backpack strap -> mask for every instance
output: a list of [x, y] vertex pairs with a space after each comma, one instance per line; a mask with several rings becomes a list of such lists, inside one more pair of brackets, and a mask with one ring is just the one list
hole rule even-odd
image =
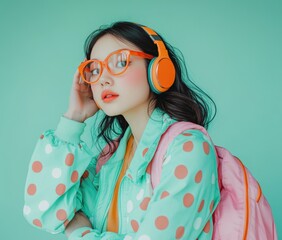
[[162, 166], [166, 151], [169, 145], [175, 137], [186, 130], [190, 129], [194, 129], [199, 130], [202, 132], [210, 139], [210, 138], [205, 128], [197, 124], [195, 124], [191, 122], [176, 122], [170, 126], [163, 134], [161, 137], [160, 141], [154, 156], [152, 160], [151, 171], [151, 182], [153, 189], [159, 184], [161, 176]]

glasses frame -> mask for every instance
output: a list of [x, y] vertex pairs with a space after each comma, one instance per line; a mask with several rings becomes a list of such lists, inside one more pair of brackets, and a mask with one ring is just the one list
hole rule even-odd
[[[130, 56], [132, 55], [148, 59], [152, 59], [155, 57], [154, 56], [140, 51], [136, 51], [127, 49], [120, 49], [111, 53], [102, 61], [101, 61], [97, 59], [93, 59], [87, 60], [81, 63], [78, 68], [80, 75], [83, 81], [89, 84], [95, 84], [100, 78], [103, 72], [104, 68], [106, 68], [109, 73], [114, 76], [120, 75], [124, 73], [127, 69], [129, 64]], [[129, 52], [129, 54], [127, 56], [126, 66], [124, 68], [121, 72], [117, 73], [112, 73], [112, 72], [108, 66], [108, 60], [112, 55], [125, 51]], [[100, 64], [101, 68], [101, 70], [96, 80], [92, 82], [86, 80], [84, 76], [84, 72], [86, 71], [90, 72], [90, 70], [85, 67], [92, 62], [97, 62]]]

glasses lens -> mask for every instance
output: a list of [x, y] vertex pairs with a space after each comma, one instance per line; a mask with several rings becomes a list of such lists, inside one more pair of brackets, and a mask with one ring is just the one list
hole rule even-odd
[[98, 79], [100, 75], [101, 69], [100, 63], [97, 61], [93, 60], [93, 61], [89, 63], [84, 67], [83, 71], [84, 79], [89, 82], [96, 82]]
[[108, 67], [112, 74], [118, 74], [123, 72], [127, 69], [129, 62], [129, 51], [128, 51], [124, 50], [126, 51], [121, 51], [117, 53], [112, 54], [109, 58], [108, 61]]

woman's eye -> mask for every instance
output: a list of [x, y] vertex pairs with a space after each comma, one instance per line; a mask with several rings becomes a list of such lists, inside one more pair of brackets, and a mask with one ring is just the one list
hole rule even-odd
[[116, 65], [118, 67], [123, 68], [127, 65], [127, 61], [125, 60], [123, 61], [118, 61]]
[[99, 70], [100, 69], [96, 68], [92, 70], [91, 71], [92, 75], [99, 75]]

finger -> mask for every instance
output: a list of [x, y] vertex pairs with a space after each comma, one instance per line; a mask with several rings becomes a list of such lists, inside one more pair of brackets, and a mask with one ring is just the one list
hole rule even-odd
[[81, 76], [78, 70], [77, 69], [74, 75], [74, 83], [79, 85], [83, 85], [83, 86], [88, 84], [84, 81], [83, 80], [81, 77]]
[[75, 83], [79, 83], [80, 79], [80, 74], [78, 70], [79, 69], [77, 69], [74, 75], [74, 80], [73, 78], [74, 82]]
[[83, 78], [79, 77], [79, 82], [77, 82], [81, 85], [84, 85], [86, 83], [81, 79]]

